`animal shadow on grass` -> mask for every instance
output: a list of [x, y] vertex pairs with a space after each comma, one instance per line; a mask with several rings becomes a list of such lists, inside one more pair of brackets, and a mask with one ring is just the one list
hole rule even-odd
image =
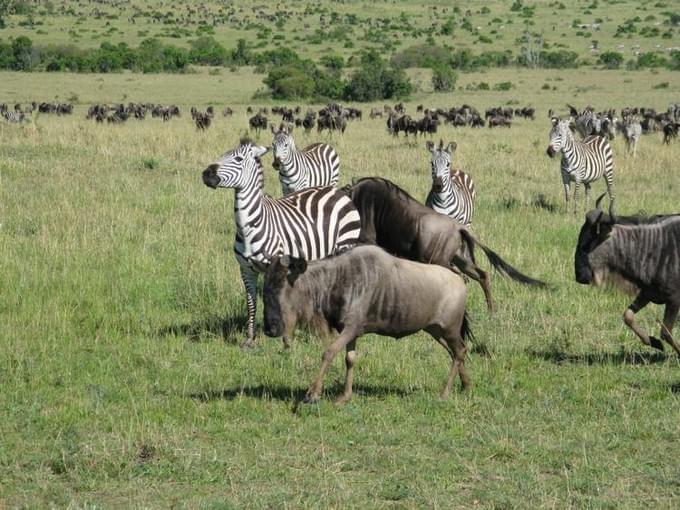
[[220, 337], [225, 340], [231, 339], [232, 343], [237, 343], [246, 336], [247, 322], [247, 316], [242, 314], [225, 318], [216, 316], [211, 316], [187, 323], [171, 325], [160, 329], [157, 333], [162, 336], [172, 335], [183, 336], [187, 336], [191, 342], [198, 342], [206, 337], [211, 336]]
[[539, 359], [552, 362], [559, 365], [564, 364], [608, 365], [647, 365], [665, 362], [670, 356], [660, 352], [632, 352], [620, 351], [613, 353], [594, 353], [574, 354], [556, 349], [551, 349], [545, 351], [527, 350], [527, 354], [534, 359]]
[[[297, 403], [303, 400], [307, 392], [306, 388], [296, 388], [285, 386], [271, 386], [257, 385], [255, 386], [245, 386], [219, 390], [209, 389], [189, 394], [189, 398], [202, 402], [208, 402], [220, 400], [235, 400], [242, 397], [249, 397], [264, 400], [274, 400]], [[411, 395], [416, 390], [370, 385], [355, 385], [353, 392], [355, 397], [370, 397], [383, 398], [389, 396], [405, 397]], [[340, 383], [323, 392], [326, 399], [334, 399], [342, 394], [343, 389]]]

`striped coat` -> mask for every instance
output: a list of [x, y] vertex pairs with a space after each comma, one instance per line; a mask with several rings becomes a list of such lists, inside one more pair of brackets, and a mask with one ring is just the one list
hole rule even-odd
[[577, 211], [579, 192], [582, 183], [585, 189], [585, 206], [588, 210], [589, 193], [592, 182], [604, 177], [610, 201], [610, 211], [613, 211], [615, 198], [614, 194], [613, 179], [614, 164], [612, 151], [608, 141], [605, 137], [595, 136], [589, 136], [580, 141], [575, 139], [571, 129], [571, 119], [561, 120], [553, 116], [547, 153], [551, 158], [561, 152], [561, 173], [565, 195], [565, 199], [568, 205], [569, 199], [570, 183], [574, 182], [574, 215]]
[[274, 137], [272, 143], [275, 165], [278, 172], [283, 194], [286, 195], [309, 187], [320, 186], [335, 186], [339, 180], [340, 159], [335, 150], [326, 143], [315, 143], [301, 150], [297, 150], [290, 129], [283, 125], [278, 131], [272, 126]]
[[474, 183], [471, 177], [459, 169], [455, 170], [451, 169], [452, 156], [457, 146], [455, 142], [451, 142], [445, 148], [441, 140], [438, 148], [430, 140], [425, 145], [432, 155], [431, 163], [432, 173], [432, 187], [426, 199], [426, 205], [439, 213], [444, 214], [469, 228], [471, 223], [476, 193]]
[[203, 172], [203, 182], [211, 188], [235, 188], [235, 208], [236, 238], [234, 248], [247, 294], [248, 316], [246, 345], [251, 345], [254, 338], [254, 325], [256, 309], [256, 293], [258, 273], [264, 271], [272, 257], [286, 254], [310, 260], [320, 259], [348, 248], [357, 243], [360, 231], [360, 221], [358, 213], [351, 200], [343, 193], [332, 187], [312, 187], [278, 199], [271, 198], [263, 193], [263, 171], [260, 158], [269, 148], [257, 146], [246, 140], [235, 149], [226, 153]]

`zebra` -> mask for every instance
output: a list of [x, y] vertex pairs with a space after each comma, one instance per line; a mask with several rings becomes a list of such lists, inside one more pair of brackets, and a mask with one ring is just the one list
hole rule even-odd
[[[271, 258], [286, 254], [308, 260], [315, 260], [340, 252], [357, 244], [360, 232], [360, 220], [359, 215], [350, 198], [341, 191], [329, 186], [308, 188], [281, 198], [275, 199], [263, 193], [264, 175], [260, 158], [268, 152], [269, 148], [256, 145], [248, 139], [243, 139], [238, 147], [225, 153], [202, 172], [203, 183], [212, 188], [233, 188], [235, 192], [235, 211], [236, 233], [234, 249], [240, 268], [241, 276], [245, 286], [248, 312], [246, 347], [253, 346], [255, 329], [256, 297], [258, 274], [265, 271]], [[288, 347], [288, 339], [284, 337], [284, 345]]]
[[301, 150], [297, 150], [292, 135], [292, 128], [283, 125], [277, 130], [273, 125], [271, 129], [273, 136], [272, 146], [274, 158], [274, 165], [279, 173], [279, 178], [284, 196], [309, 187], [318, 186], [336, 186], [339, 179], [339, 172], [340, 160], [335, 150], [326, 143], [315, 143]]
[[632, 152], [634, 159], [636, 156], [636, 151], [638, 143], [642, 133], [642, 128], [638, 118], [628, 116], [624, 118], [622, 130], [626, 144], [628, 155]]
[[581, 140], [575, 140], [571, 129], [573, 118], [561, 120], [554, 116], [551, 120], [552, 126], [549, 136], [549, 145], [546, 152], [552, 159], [557, 153], [562, 152], [561, 167], [561, 172], [565, 193], [565, 199], [568, 207], [570, 182], [574, 181], [574, 214], [577, 214], [577, 207], [579, 188], [582, 183], [585, 188], [585, 205], [587, 211], [591, 183], [604, 175], [610, 202], [609, 206], [610, 214], [614, 212], [614, 201], [613, 174], [614, 168], [612, 151], [608, 141], [605, 137], [595, 136], [589, 136]]
[[432, 186], [426, 200], [426, 205], [436, 211], [446, 215], [466, 226], [470, 227], [476, 194], [474, 183], [471, 177], [459, 169], [452, 171], [451, 166], [452, 156], [457, 147], [456, 142], [451, 142], [444, 148], [442, 139], [438, 148], [430, 141], [426, 141], [426, 148], [431, 152]]
[[21, 123], [27, 120], [26, 116], [23, 112], [19, 111], [3, 111], [3, 116], [7, 122], [12, 123]]

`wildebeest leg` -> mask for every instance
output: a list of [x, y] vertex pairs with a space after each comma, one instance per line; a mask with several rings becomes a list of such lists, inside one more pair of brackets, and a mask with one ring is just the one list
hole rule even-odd
[[346, 369], [344, 391], [342, 395], [335, 401], [336, 405], [342, 404], [346, 402], [351, 398], [353, 391], [352, 389], [354, 364], [357, 356], [356, 349], [356, 339], [354, 339], [346, 345], [346, 355], [345, 359]]
[[442, 338], [436, 338], [439, 343], [445, 348], [451, 357], [452, 365], [447, 380], [446, 384], [439, 397], [445, 399], [449, 397], [456, 376], [460, 377], [463, 391], [469, 387], [470, 381], [466, 371], [464, 363], [467, 350], [464, 341], [459, 335], [448, 335]]
[[665, 308], [664, 317], [660, 335], [662, 339], [672, 346], [678, 355], [680, 355], [680, 348], [672, 337], [672, 329], [677, 318], [680, 307], [678, 304], [672, 303], [668, 303]]
[[461, 272], [479, 283], [484, 293], [488, 309], [491, 312], [495, 311], [491, 293], [490, 284], [490, 278], [488, 273], [480, 268], [471, 261], [458, 255], [455, 255], [452, 260], [455, 265]]
[[345, 330], [340, 335], [324, 352], [322, 356], [322, 363], [316, 378], [310, 387], [304, 399], [304, 403], [314, 403], [318, 401], [323, 387], [323, 380], [325, 373], [335, 357], [337, 353], [351, 342], [355, 340], [356, 336], [353, 331]]
[[247, 307], [248, 311], [247, 326], [247, 339], [242, 343], [241, 347], [246, 348], [252, 347], [254, 342], [254, 334], [257, 298], [257, 280], [258, 274], [248, 266], [241, 265], [240, 269], [241, 275], [246, 291]]
[[636, 313], [646, 306], [650, 301], [641, 295], [643, 294], [638, 294], [638, 295], [633, 302], [624, 313], [623, 319], [625, 323], [641, 340], [645, 345], [650, 346], [663, 351], [663, 344], [658, 339], [651, 337], [641, 328], [636, 323], [634, 317]]

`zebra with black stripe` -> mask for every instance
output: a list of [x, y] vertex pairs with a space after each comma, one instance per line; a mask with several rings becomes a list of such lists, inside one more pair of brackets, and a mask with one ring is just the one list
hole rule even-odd
[[[330, 186], [309, 188], [278, 199], [271, 198], [263, 192], [263, 169], [260, 159], [269, 148], [255, 145], [249, 140], [242, 140], [238, 147], [227, 152], [203, 171], [203, 182], [211, 188], [235, 188], [235, 206], [236, 236], [234, 248], [246, 290], [248, 314], [246, 347], [253, 344], [256, 307], [256, 294], [258, 274], [266, 269], [271, 257], [288, 255], [309, 260], [320, 259], [344, 250], [356, 244], [360, 233], [360, 220], [359, 215], [350, 198], [340, 191]], [[283, 342], [288, 345], [286, 337]]]
[[438, 147], [431, 141], [426, 142], [426, 147], [431, 153], [432, 186], [426, 200], [426, 205], [436, 211], [446, 215], [469, 228], [471, 222], [476, 194], [474, 183], [471, 177], [459, 169], [455, 170], [451, 169], [452, 156], [458, 146], [455, 142], [451, 142], [444, 148], [442, 139]]
[[282, 125], [279, 130], [272, 126], [273, 139], [272, 144], [274, 159], [274, 165], [279, 173], [279, 178], [284, 196], [309, 187], [318, 186], [335, 186], [339, 179], [339, 170], [340, 162], [338, 154], [332, 147], [324, 143], [315, 143], [301, 150], [297, 150], [292, 135], [292, 128]]
[[553, 116], [547, 153], [552, 158], [561, 152], [561, 172], [567, 206], [569, 201], [570, 182], [574, 182], [574, 214], [577, 214], [578, 197], [581, 184], [585, 187], [585, 206], [587, 211], [588, 206], [591, 183], [604, 176], [610, 201], [609, 208], [613, 215], [615, 195], [614, 197], [613, 176], [614, 167], [612, 150], [606, 138], [598, 136], [589, 136], [580, 141], [575, 139], [572, 130], [573, 122], [571, 118], [563, 120]]
[[7, 122], [12, 123], [21, 123], [26, 121], [26, 116], [24, 112], [18, 111], [3, 111], [3, 116]]

